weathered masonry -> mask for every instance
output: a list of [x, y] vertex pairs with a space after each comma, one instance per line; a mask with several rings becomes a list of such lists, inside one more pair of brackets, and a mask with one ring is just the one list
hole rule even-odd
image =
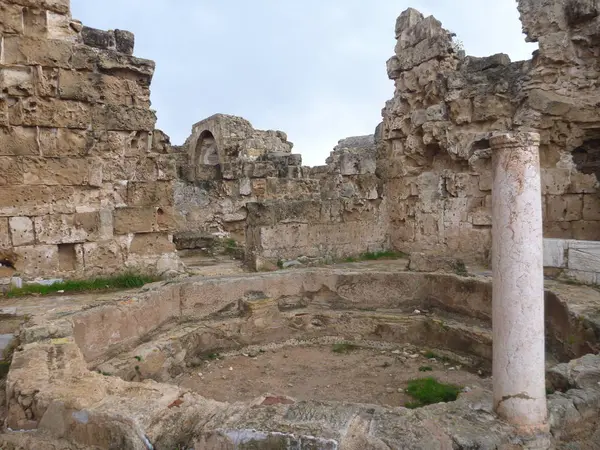
[[149, 89], [155, 66], [153, 62], [133, 57], [134, 34], [119, 30], [105, 32], [85, 27], [71, 18], [68, 0], [1, 0], [0, 5], [1, 60], [0, 80], [0, 260], [25, 277], [86, 276], [132, 269], [161, 273], [177, 269], [178, 262], [171, 236], [173, 212], [173, 183], [175, 167], [167, 153], [166, 137], [155, 129], [156, 114], [150, 109]]

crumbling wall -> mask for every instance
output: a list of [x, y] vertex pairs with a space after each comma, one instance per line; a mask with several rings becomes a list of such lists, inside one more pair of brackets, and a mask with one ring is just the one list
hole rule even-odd
[[318, 182], [304, 177], [301, 155], [291, 153], [292, 146], [284, 132], [255, 130], [247, 120], [240, 117], [217, 114], [194, 125], [191, 135], [181, 149], [175, 153], [179, 167], [179, 178], [175, 184], [175, 207], [177, 214], [176, 244], [180, 249], [202, 247], [215, 236], [231, 236], [240, 243], [244, 243], [247, 214], [246, 204], [250, 202], [297, 198], [318, 198]]
[[491, 244], [491, 153], [488, 139], [494, 131], [535, 130], [540, 131], [545, 235], [549, 237], [598, 240], [600, 236], [600, 200], [598, 196], [598, 141], [600, 92], [597, 83], [600, 46], [597, 8], [580, 6], [591, 2], [583, 0], [540, 2], [521, 0], [519, 5], [525, 30], [531, 40], [539, 41], [540, 49], [531, 61], [511, 62], [508, 56], [500, 54], [485, 58], [467, 57], [448, 31], [433, 17], [426, 18], [414, 9], [405, 10], [396, 23], [396, 55], [388, 61], [388, 76], [395, 81], [395, 96], [384, 107], [378, 156], [378, 173], [383, 180], [387, 196], [392, 246], [407, 251], [428, 251], [486, 260]]
[[9, 262], [23, 277], [54, 276], [76, 277], [110, 273], [131, 269], [162, 273], [177, 268], [178, 262], [171, 236], [173, 212], [173, 180], [176, 169], [167, 155], [168, 137], [155, 130], [156, 115], [150, 108], [149, 89], [154, 70], [154, 62], [133, 57], [134, 38], [131, 33], [118, 30], [106, 32], [85, 27], [71, 18], [69, 0], [1, 0], [0, 135], [0, 259]]
[[327, 165], [313, 168], [304, 168], [305, 175], [316, 182], [312, 200], [303, 194], [281, 201], [266, 201], [247, 204], [248, 213], [246, 233], [247, 259], [250, 266], [260, 270], [276, 262], [299, 263], [297, 259], [301, 256], [302, 263], [322, 263], [367, 252], [387, 250], [389, 246], [386, 205], [376, 173], [376, 149], [373, 135], [341, 140], [327, 160]]

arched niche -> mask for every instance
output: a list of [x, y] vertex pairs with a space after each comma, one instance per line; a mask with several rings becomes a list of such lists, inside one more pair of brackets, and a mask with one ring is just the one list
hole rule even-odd
[[211, 132], [206, 130], [201, 133], [196, 148], [196, 165], [210, 165], [215, 166], [220, 164], [220, 160], [218, 148], [214, 136]]

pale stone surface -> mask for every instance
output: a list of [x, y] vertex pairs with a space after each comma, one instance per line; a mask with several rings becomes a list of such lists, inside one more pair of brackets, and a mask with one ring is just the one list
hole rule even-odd
[[494, 356], [493, 360], [494, 406], [499, 415], [517, 426], [531, 430], [541, 429], [545, 425], [547, 416], [544, 379], [545, 367], [543, 274], [543, 249], [539, 152], [539, 135], [535, 133], [520, 133], [516, 134], [497, 134], [491, 138], [493, 171], [494, 181], [492, 195], [493, 240], [492, 244]]
[[544, 239], [544, 247], [543, 254], [544, 258], [543, 263], [544, 267], [561, 268], [565, 268], [566, 264], [565, 253], [568, 247], [567, 241], [559, 239]]

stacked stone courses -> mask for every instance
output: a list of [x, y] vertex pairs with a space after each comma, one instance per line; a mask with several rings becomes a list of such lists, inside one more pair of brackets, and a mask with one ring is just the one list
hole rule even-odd
[[166, 137], [155, 129], [156, 115], [150, 108], [150, 85], [155, 66], [154, 62], [133, 57], [134, 34], [119, 30], [106, 32], [85, 27], [71, 18], [68, 0], [1, 0], [0, 7], [1, 54], [0, 65], [0, 259], [10, 264], [24, 277], [66, 276], [71, 277], [113, 273], [128, 270], [163, 273], [177, 268], [178, 262], [171, 238], [174, 166], [167, 154]]

